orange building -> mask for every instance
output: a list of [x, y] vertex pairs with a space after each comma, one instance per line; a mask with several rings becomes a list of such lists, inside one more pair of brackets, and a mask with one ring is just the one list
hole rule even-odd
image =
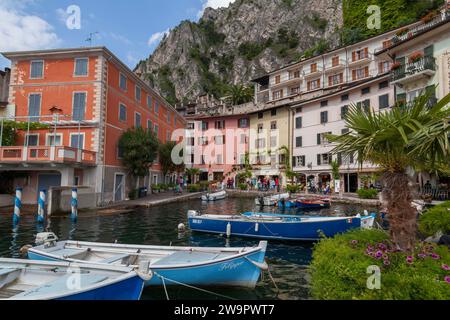
[[[7, 110], [8, 118], [4, 117], [0, 121], [14, 120], [18, 122], [24, 122], [24, 127], [18, 133], [14, 146], [6, 146], [0, 143], [0, 171], [17, 173], [14, 184], [24, 188], [24, 203], [35, 203], [39, 190], [62, 186], [82, 186], [88, 202], [98, 204], [126, 199], [129, 191], [139, 186], [148, 186], [152, 184], [166, 182], [168, 177], [162, 177], [159, 164], [155, 163], [151, 168], [148, 176], [137, 181], [128, 175], [122, 163], [118, 142], [123, 132], [130, 128], [139, 126], [156, 132], [160, 141], [165, 142], [171, 139], [172, 132], [176, 129], [185, 127], [185, 120], [172, 106], [137, 76], [109, 50], [104, 47], [83, 48], [3, 53], [5, 57], [11, 60], [11, 75]], [[40, 127], [27, 124], [40, 122]]]

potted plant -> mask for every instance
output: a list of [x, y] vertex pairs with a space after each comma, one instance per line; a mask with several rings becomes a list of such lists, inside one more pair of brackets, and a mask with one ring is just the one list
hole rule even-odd
[[391, 66], [391, 71], [394, 71], [400, 68], [401, 67], [401, 63], [399, 62], [394, 62]]
[[436, 11], [432, 11], [430, 12], [421, 18], [421, 21], [424, 23], [428, 23], [434, 19], [437, 15], [437, 12]]
[[408, 33], [409, 29], [407, 28], [403, 28], [401, 29], [396, 32], [396, 36], [399, 37], [400, 37]]
[[409, 63], [414, 63], [420, 60], [424, 57], [424, 54], [421, 52], [416, 52], [412, 53], [409, 57]]

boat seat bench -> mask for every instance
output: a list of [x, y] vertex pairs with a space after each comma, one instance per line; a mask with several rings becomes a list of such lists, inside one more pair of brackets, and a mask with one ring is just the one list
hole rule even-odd
[[70, 281], [70, 277], [76, 276], [80, 276], [80, 284], [81, 288], [87, 287], [103, 281], [107, 279], [108, 277], [100, 275], [82, 274], [68, 274], [63, 276], [52, 282], [50, 282], [41, 286], [24, 292], [15, 297], [21, 298], [25, 298], [32, 297], [38, 295], [49, 294], [53, 294], [57, 292], [67, 292], [68, 288], [67, 287], [68, 281]]
[[111, 257], [100, 261], [102, 263], [108, 263], [106, 264], [117, 262], [117, 261], [122, 260], [130, 256], [130, 254], [126, 253], [123, 254], [115, 255]]
[[155, 262], [151, 264], [151, 266], [166, 265], [174, 265], [186, 263], [192, 263], [208, 261], [215, 260], [222, 254], [218, 253], [194, 252], [176, 252]]

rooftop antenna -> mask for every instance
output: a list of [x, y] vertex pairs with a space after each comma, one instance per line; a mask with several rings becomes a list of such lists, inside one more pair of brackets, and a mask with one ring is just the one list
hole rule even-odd
[[98, 32], [92, 32], [94, 33], [90, 33], [88, 38], [84, 41], [89, 42], [89, 46], [91, 46], [92, 48], [93, 39], [94, 41], [93, 36], [100, 33]]

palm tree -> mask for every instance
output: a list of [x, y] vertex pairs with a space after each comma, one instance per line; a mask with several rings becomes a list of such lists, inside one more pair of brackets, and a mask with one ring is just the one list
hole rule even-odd
[[243, 84], [239, 84], [237, 85], [232, 85], [228, 88], [227, 93], [230, 97], [230, 102], [234, 105], [238, 105], [246, 103], [252, 101], [254, 95], [254, 91], [251, 87], [242, 85]]
[[331, 162], [332, 176], [334, 180], [334, 181], [339, 180], [340, 187], [339, 190], [339, 196], [342, 197], [344, 189], [343, 188], [343, 182], [341, 178], [340, 171], [340, 165], [338, 161], [335, 160]]
[[417, 213], [411, 206], [413, 194], [409, 186], [410, 178], [408, 173], [411, 169], [420, 170], [426, 162], [428, 168], [434, 168], [444, 165], [448, 166], [450, 157], [449, 138], [449, 127], [450, 108], [446, 107], [450, 100], [450, 94], [433, 106], [429, 106], [429, 95], [423, 95], [407, 106], [398, 105], [385, 112], [376, 113], [371, 110], [367, 112], [352, 105], [346, 117], [346, 125], [350, 129], [349, 133], [339, 136], [329, 135], [329, 140], [338, 144], [332, 152], [334, 153], [357, 154], [360, 167], [364, 161], [379, 165], [383, 184], [382, 200], [386, 206], [390, 223], [390, 232], [391, 240], [402, 250], [408, 251], [414, 249], [417, 225], [416, 220]]

